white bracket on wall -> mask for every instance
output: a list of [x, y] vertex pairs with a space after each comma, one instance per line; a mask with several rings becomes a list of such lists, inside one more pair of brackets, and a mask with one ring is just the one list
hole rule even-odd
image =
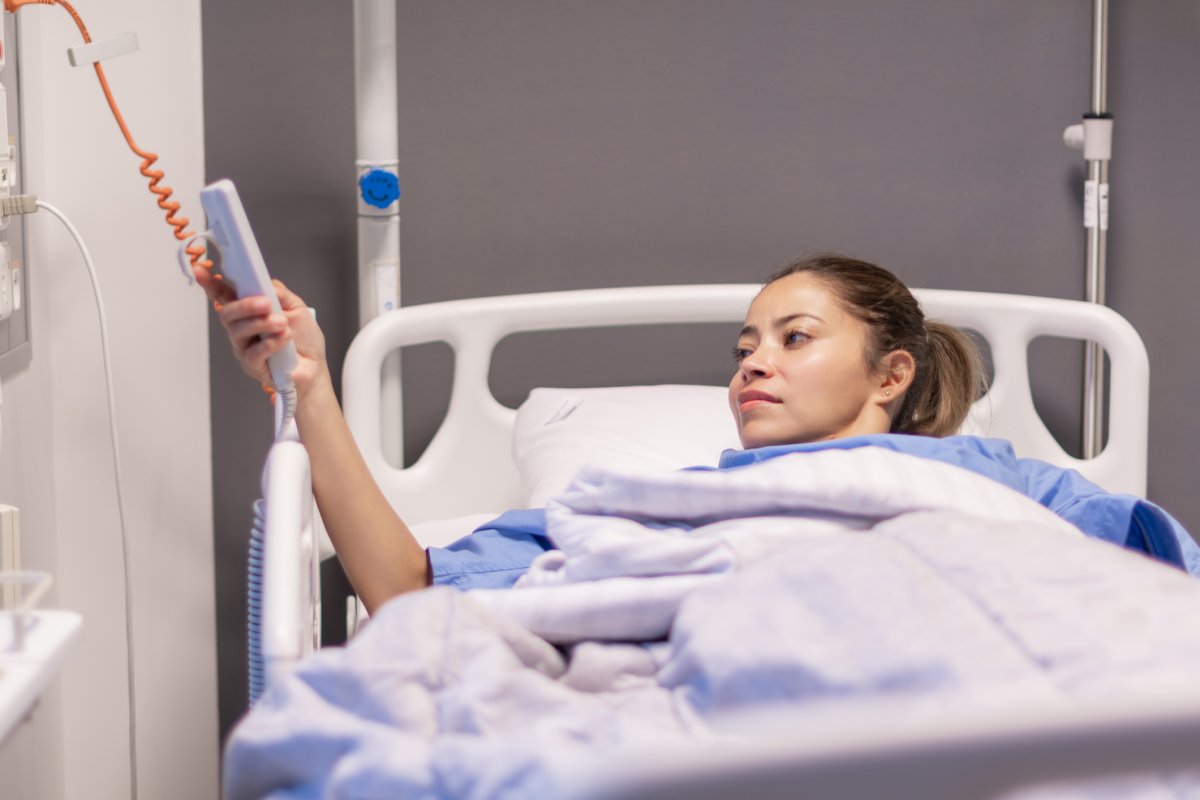
[[[1082, 123], [1069, 126], [1064, 130], [1063, 141], [1069, 148], [1082, 151], [1087, 164], [1107, 164], [1112, 157], [1113, 118], [1109, 115], [1085, 115]], [[1106, 180], [1089, 177], [1084, 184], [1084, 228], [1107, 231], [1109, 226], [1109, 185]]]
[[89, 66], [101, 61], [137, 52], [139, 48], [136, 34], [132, 32], [125, 32], [114, 37], [100, 41], [95, 41], [87, 44], [75, 46], [68, 49], [68, 58], [72, 66]]

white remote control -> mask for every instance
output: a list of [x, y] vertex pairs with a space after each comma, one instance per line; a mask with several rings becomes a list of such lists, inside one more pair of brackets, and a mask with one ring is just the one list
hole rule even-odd
[[[201, 190], [200, 200], [208, 219], [209, 230], [220, 251], [219, 271], [225, 283], [234, 289], [239, 299], [254, 296], [266, 296], [271, 300], [273, 314], [283, 313], [264, 261], [234, 184], [227, 178], [213, 183]], [[293, 342], [288, 342], [286, 346], [268, 358], [268, 364], [276, 390], [282, 393], [293, 388], [291, 375], [297, 364], [297, 353]]]

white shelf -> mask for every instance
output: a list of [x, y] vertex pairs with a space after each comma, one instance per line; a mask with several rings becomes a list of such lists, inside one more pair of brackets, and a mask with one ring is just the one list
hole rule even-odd
[[0, 612], [0, 742], [24, 718], [60, 670], [67, 651], [78, 635], [82, 621], [81, 614], [67, 611], [33, 611], [28, 613], [23, 645], [19, 650], [14, 635], [13, 617], [9, 614]]

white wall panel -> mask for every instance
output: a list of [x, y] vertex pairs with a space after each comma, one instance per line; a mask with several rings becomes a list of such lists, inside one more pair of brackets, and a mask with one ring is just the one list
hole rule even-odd
[[[80, 42], [76, 28], [60, 7], [36, 6], [21, 10], [28, 188], [66, 212], [84, 236], [96, 261], [109, 322], [129, 540], [132, 546], [140, 797], [215, 798], [218, 778], [212, 554], [211, 469], [205, 300], [199, 290], [185, 285], [175, 261], [176, 243], [105, 103], [92, 69], [70, 67], [65, 49]], [[121, 546], [96, 310], [82, 260], [62, 226], [41, 212], [29, 224], [33, 326], [32, 359], [6, 385], [4, 450], [0, 452], [0, 487], [16, 486], [25, 514], [25, 543], [30, 565], [50, 570], [57, 579], [56, 604], [84, 613], [83, 635], [63, 675], [56, 741], [38, 749], [39, 768], [61, 776], [61, 794], [68, 798], [124, 798], [129, 796], [125, 630]], [[106, 64], [113, 91], [139, 145], [156, 153], [187, 214], [198, 215], [197, 193], [204, 179], [199, 0], [78, 0], [74, 4], [96, 39], [136, 30], [142, 50]], [[15, 445], [10, 424], [21, 428]]]

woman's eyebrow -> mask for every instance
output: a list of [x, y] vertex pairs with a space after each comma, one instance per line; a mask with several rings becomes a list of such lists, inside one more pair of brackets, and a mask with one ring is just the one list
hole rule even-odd
[[[783, 327], [799, 318], [808, 318], [818, 322], [824, 322], [823, 319], [810, 313], [802, 312], [778, 318], [774, 321], [773, 326], [777, 329]], [[752, 325], [747, 325], [740, 331], [739, 336], [744, 336], [748, 334], [758, 334], [758, 329]]]
[[811, 314], [807, 312], [801, 312], [797, 314], [788, 314], [787, 317], [781, 317], [775, 320], [775, 327], [782, 327], [801, 318], [808, 318], [817, 321], [817, 323], [823, 323], [824, 320], [819, 317], [815, 314]]

